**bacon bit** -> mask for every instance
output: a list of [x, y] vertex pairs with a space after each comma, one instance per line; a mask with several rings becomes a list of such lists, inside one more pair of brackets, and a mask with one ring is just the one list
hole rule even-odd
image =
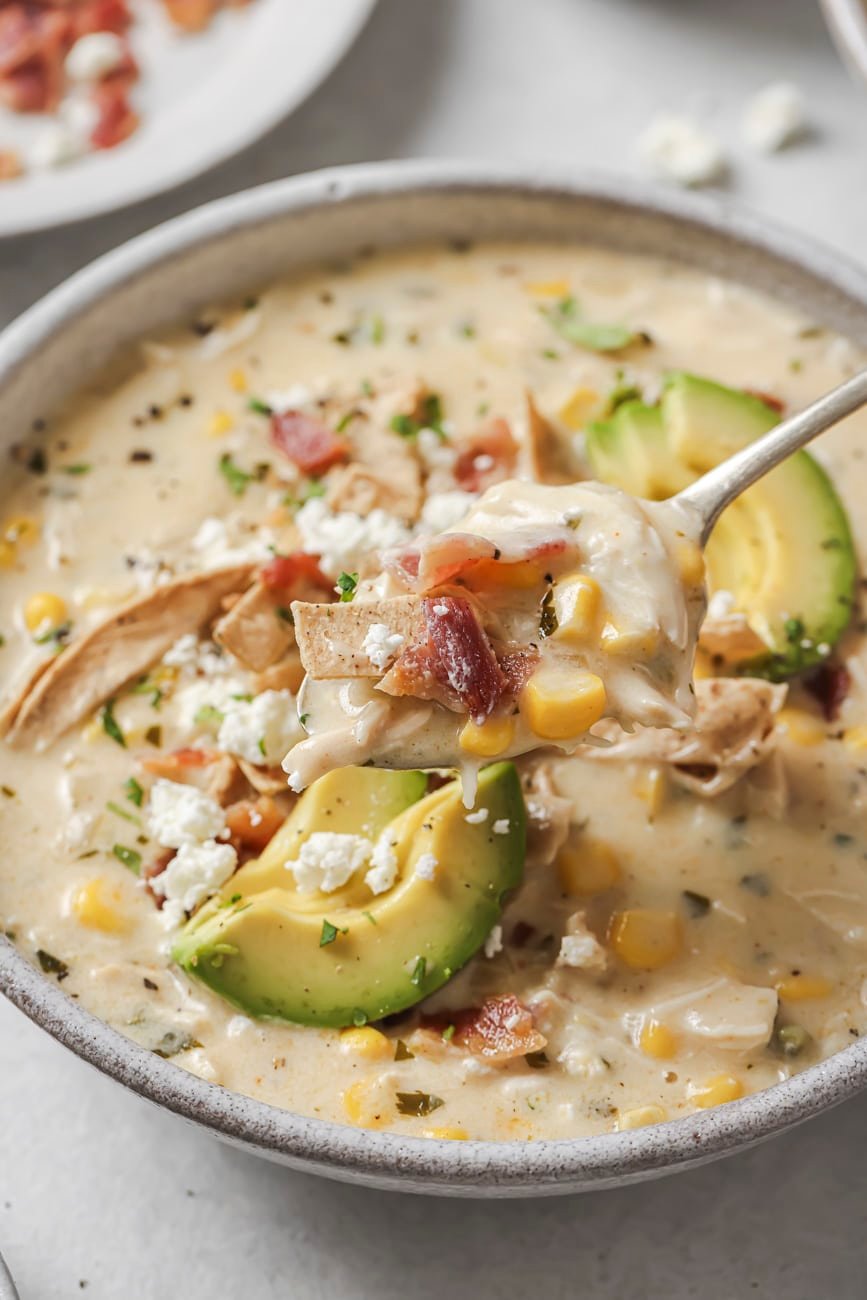
[[498, 417], [491, 420], [474, 436], [469, 445], [458, 457], [453, 470], [457, 484], [465, 491], [478, 492], [513, 475], [518, 455], [518, 446], [506, 421]]
[[106, 31], [121, 35], [133, 21], [126, 0], [90, 0], [90, 3], [80, 3], [71, 16], [74, 23], [74, 40], [88, 34]]
[[334, 433], [317, 418], [298, 411], [288, 411], [281, 414], [274, 414], [271, 419], [271, 443], [306, 474], [319, 474], [347, 458], [350, 449], [347, 441]]
[[773, 410], [781, 414], [785, 411], [785, 404], [783, 400], [762, 390], [753, 388], [745, 388], [743, 391], [748, 395], [754, 397]]
[[229, 806], [226, 811], [226, 823], [230, 833], [230, 841], [242, 859], [246, 852], [256, 857], [265, 849], [285, 820], [285, 815], [273, 799], [266, 795], [258, 798], [242, 800]]
[[288, 555], [277, 555], [261, 570], [261, 578], [265, 586], [272, 592], [289, 592], [303, 580], [327, 592], [334, 585], [322, 572], [319, 566], [319, 557], [303, 552], [294, 552]]
[[130, 136], [139, 126], [139, 117], [130, 105], [125, 79], [118, 81], [107, 79], [93, 88], [92, 99], [96, 106], [99, 116], [91, 134], [90, 140], [94, 149], [103, 150], [114, 148]]
[[449, 1021], [456, 1026], [452, 1042], [491, 1062], [502, 1062], [542, 1050], [548, 1041], [535, 1027], [531, 1011], [513, 994], [504, 994], [487, 999], [481, 1007], [468, 1009], [451, 1016]]
[[154, 775], [174, 779], [190, 770], [199, 769], [219, 761], [222, 756], [219, 752], [205, 749], [188, 747], [142, 759], [141, 764], [144, 770]]
[[510, 651], [498, 655], [499, 666], [505, 680], [508, 693], [514, 696], [518, 696], [537, 667], [540, 657], [539, 651], [534, 648], [527, 648], [514, 651]]
[[10, 150], [0, 150], [0, 182], [17, 178], [23, 173], [23, 165], [20, 155], [14, 151]]
[[195, 32], [203, 30], [209, 25], [219, 5], [219, 0], [162, 0], [171, 21], [185, 32]]
[[65, 84], [64, 60], [73, 38], [72, 19], [62, 11], [42, 9], [14, 3], [0, 9], [0, 101], [14, 112], [49, 112], [58, 106]]
[[818, 703], [826, 721], [831, 722], [837, 719], [841, 706], [851, 689], [851, 675], [842, 664], [825, 663], [804, 679], [804, 688]]
[[431, 597], [422, 602], [432, 652], [431, 669], [435, 678], [443, 685], [451, 689], [474, 721], [479, 725], [491, 714], [502, 696], [506, 683], [490, 643], [471, 604], [465, 600], [453, 597]]

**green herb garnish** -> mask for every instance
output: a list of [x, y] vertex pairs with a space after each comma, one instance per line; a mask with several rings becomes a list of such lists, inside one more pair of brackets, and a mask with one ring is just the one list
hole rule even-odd
[[416, 987], [420, 987], [425, 977], [427, 969], [427, 964], [425, 956], [419, 956], [416, 960], [413, 970], [410, 976], [410, 980]]
[[110, 699], [104, 706], [101, 712], [101, 722], [104, 733], [122, 747], [127, 748], [125, 737], [114, 715], [115, 699]]
[[542, 314], [562, 337], [570, 342], [594, 351], [605, 352], [618, 351], [627, 347], [639, 338], [635, 332], [623, 326], [598, 324], [587, 321], [581, 314], [578, 303], [574, 297], [569, 296], [559, 300], [554, 306], [539, 308]]
[[339, 595], [339, 599], [341, 603], [350, 602], [353, 600], [357, 587], [359, 576], [357, 572], [353, 573], [341, 572], [337, 579], [335, 590]]
[[155, 724], [146, 729], [145, 736], [146, 743], [158, 748], [162, 745], [162, 727]]
[[107, 810], [141, 828], [141, 819], [113, 801], [108, 801], [106, 805]]
[[349, 932], [347, 928], [336, 926], [323, 917], [322, 926], [319, 943], [320, 948], [326, 946], [334, 942], [339, 934], [345, 935]]
[[443, 426], [443, 413], [441, 399], [438, 394], [430, 393], [421, 400], [414, 415], [399, 413], [392, 417], [390, 424], [391, 430], [408, 439], [416, 437], [422, 429], [432, 429], [442, 440], [447, 440], [447, 434]]
[[36, 957], [43, 972], [57, 975], [58, 981], [61, 981], [67, 977], [69, 973], [69, 967], [67, 963], [41, 948], [36, 951]]
[[126, 793], [126, 798], [136, 806], [141, 808], [144, 794], [143, 788], [140, 784], [134, 777], [130, 777], [124, 784], [124, 789]]
[[199, 1041], [187, 1034], [180, 1031], [171, 1030], [166, 1032], [156, 1046], [152, 1049], [155, 1054], [166, 1059], [185, 1051], [201, 1047], [202, 1045]]
[[408, 1047], [404, 1040], [398, 1039], [395, 1047], [394, 1060], [397, 1061], [415, 1059], [415, 1055]]
[[273, 410], [270, 405], [261, 399], [254, 397], [248, 399], [247, 407], [252, 412], [270, 418], [273, 414]]
[[685, 905], [690, 915], [695, 918], [704, 916], [709, 912], [711, 905], [711, 899], [704, 895], [690, 890], [683, 890], [682, 895]]
[[198, 709], [194, 717], [194, 723], [197, 725], [210, 725], [219, 726], [224, 719], [224, 713], [212, 705], [206, 704]]
[[554, 602], [553, 586], [549, 588], [541, 602], [539, 629], [541, 637], [547, 637], [556, 632], [559, 625]]
[[225, 479], [230, 491], [235, 495], [240, 497], [245, 493], [247, 486], [253, 479], [254, 475], [240, 469], [235, 463], [230, 453], [224, 452], [220, 457], [218, 462], [219, 470]]
[[92, 468], [91, 464], [83, 463], [76, 463], [60, 467], [63, 473], [72, 476], [81, 476], [90, 472]]
[[141, 854], [137, 851], [121, 844], [115, 843], [112, 848], [113, 855], [128, 869], [137, 875], [140, 873], [141, 865]]

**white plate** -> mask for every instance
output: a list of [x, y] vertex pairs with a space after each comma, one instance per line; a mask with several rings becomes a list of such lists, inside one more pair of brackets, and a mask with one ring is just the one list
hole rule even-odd
[[[137, 22], [132, 31], [132, 45], [142, 67], [142, 78], [135, 90], [135, 102], [143, 123], [131, 139], [112, 150], [95, 153], [53, 171], [29, 174], [12, 182], [0, 182], [0, 237], [44, 229], [115, 209], [178, 185], [248, 146], [304, 100], [327, 75], [354, 40], [376, 0], [254, 0], [249, 9], [223, 11], [207, 32], [186, 36], [174, 33], [157, 0], [136, 0]], [[14, 114], [0, 108], [0, 146], [26, 150], [35, 135], [54, 119]]]

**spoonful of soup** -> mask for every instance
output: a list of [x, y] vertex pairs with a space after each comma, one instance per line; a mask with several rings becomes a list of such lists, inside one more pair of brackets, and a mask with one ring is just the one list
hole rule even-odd
[[706, 608], [704, 548], [719, 517], [740, 495], [813, 438], [867, 402], [867, 372], [863, 372], [734, 454], [666, 501], [640, 499], [617, 487], [592, 481], [553, 486], [514, 479], [487, 490], [454, 528], [383, 555], [383, 573], [359, 584], [352, 600], [325, 604], [296, 601], [292, 606], [297, 640], [306, 674], [298, 708], [307, 737], [292, 748], [283, 763], [293, 789], [300, 790], [332, 768], [366, 763], [391, 768], [461, 768], [471, 795], [473, 773], [487, 761], [545, 749], [569, 753], [582, 744], [601, 743], [592, 730], [605, 717], [631, 732], [636, 726], [690, 729], [696, 702], [692, 676], [697, 640]]

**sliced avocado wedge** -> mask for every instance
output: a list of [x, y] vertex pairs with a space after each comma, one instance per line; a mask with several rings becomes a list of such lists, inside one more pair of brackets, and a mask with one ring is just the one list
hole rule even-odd
[[[299, 894], [292, 886], [293, 878], [280, 863], [282, 887], [273, 885], [276, 851], [269, 871], [255, 876], [264, 858], [246, 866], [183, 928], [173, 948], [174, 959], [188, 972], [249, 1015], [337, 1028], [374, 1020], [407, 1008], [437, 990], [480, 949], [499, 916], [504, 895], [521, 882], [525, 854], [526, 818], [519, 778], [513, 764], [499, 763], [480, 773], [477, 807], [489, 809], [484, 823], [467, 823], [459, 783], [451, 783], [412, 804], [387, 824], [387, 833], [398, 862], [398, 879], [389, 891], [376, 896], [358, 879], [331, 893]], [[336, 829], [332, 820], [318, 820], [323, 808], [315, 786], [303, 796], [293, 817], [307, 816], [308, 831]], [[432, 854], [438, 864], [432, 880], [414, 870], [424, 854]], [[509, 822], [506, 834], [495, 833], [495, 822]], [[361, 768], [372, 777], [397, 775]], [[249, 888], [252, 880], [265, 882], [261, 892]]]
[[[722, 515], [708, 543], [706, 554], [709, 591], [731, 591], [735, 609], [744, 613], [751, 627], [767, 647], [767, 652], [738, 665], [737, 672], [781, 680], [820, 664], [850, 622], [856, 578], [856, 559], [846, 512], [826, 472], [806, 451], [800, 451], [747, 492]], [[759, 398], [690, 374], [671, 375], [658, 407], [628, 401], [609, 420], [589, 426], [586, 437], [587, 453], [594, 475], [646, 499], [664, 499], [770, 429], [780, 419], [777, 411]]]

